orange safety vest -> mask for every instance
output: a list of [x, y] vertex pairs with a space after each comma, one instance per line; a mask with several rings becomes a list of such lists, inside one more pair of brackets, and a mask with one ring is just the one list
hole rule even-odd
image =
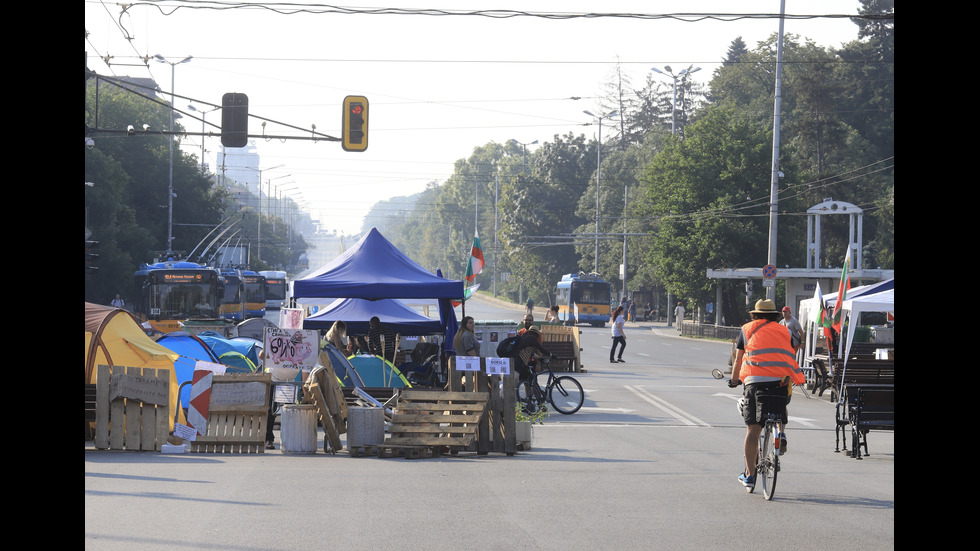
[[739, 377], [743, 382], [747, 376], [781, 377], [789, 375], [794, 383], [801, 384], [805, 383], [805, 377], [796, 361], [788, 329], [780, 324], [766, 320], [754, 320], [742, 326], [742, 330], [746, 336], [745, 355]]

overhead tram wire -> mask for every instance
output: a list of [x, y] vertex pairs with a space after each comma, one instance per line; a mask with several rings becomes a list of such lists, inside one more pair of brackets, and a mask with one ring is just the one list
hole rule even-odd
[[776, 19], [781, 18], [789, 20], [838, 19], [894, 20], [894, 13], [874, 14], [795, 14], [763, 13], [657, 13], [652, 14], [623, 12], [536, 12], [513, 10], [462, 10], [395, 8], [357, 8], [318, 4], [292, 3], [246, 3], [238, 1], [204, 0], [167, 0], [151, 2], [132, 2], [129, 7], [154, 7], [164, 15], [171, 15], [182, 8], [220, 10], [247, 9], [266, 10], [285, 15], [304, 14], [385, 15], [460, 16], [482, 17], [496, 19], [506, 19], [524, 17], [559, 20], [610, 18], [647, 20], [670, 19], [686, 22], [710, 20], [729, 22], [747, 19]]

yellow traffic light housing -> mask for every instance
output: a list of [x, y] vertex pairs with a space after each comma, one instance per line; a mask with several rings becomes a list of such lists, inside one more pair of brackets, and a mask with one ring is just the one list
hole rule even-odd
[[365, 151], [368, 144], [368, 99], [363, 96], [348, 96], [344, 98], [343, 106], [342, 129], [342, 146], [345, 151]]

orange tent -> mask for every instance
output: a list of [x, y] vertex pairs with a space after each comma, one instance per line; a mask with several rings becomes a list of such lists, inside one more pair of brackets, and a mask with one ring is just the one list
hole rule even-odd
[[[145, 334], [134, 316], [125, 310], [86, 302], [85, 307], [85, 384], [93, 384], [97, 383], [97, 365], [106, 365], [166, 369], [170, 370], [170, 385], [169, 424], [172, 433], [174, 421], [173, 412], [178, 410], [178, 385], [173, 363], [180, 355], [157, 343]], [[182, 409], [178, 414], [178, 422], [186, 423]]]

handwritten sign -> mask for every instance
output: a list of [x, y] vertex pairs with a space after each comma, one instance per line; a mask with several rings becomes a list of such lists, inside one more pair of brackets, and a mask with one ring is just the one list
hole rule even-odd
[[455, 369], [458, 371], [472, 371], [476, 372], [480, 371], [480, 356], [456, 356], [456, 362]]
[[510, 374], [510, 358], [502, 358], [488, 357], [486, 360], [486, 373], [489, 375], [506, 375]]
[[302, 309], [281, 308], [280, 311], [280, 316], [279, 327], [283, 329], [290, 329], [297, 330], [302, 329], [303, 311]]
[[181, 439], [189, 441], [195, 441], [197, 438], [197, 429], [180, 423], [175, 423], [174, 428], [174, 436], [180, 437]]
[[311, 371], [318, 361], [318, 347], [319, 343], [316, 330], [308, 330], [284, 329], [273, 327], [266, 327], [264, 335], [264, 350], [265, 358], [264, 363], [267, 372], [271, 373], [274, 381], [288, 381], [297, 380], [301, 371]]
[[137, 400], [146, 403], [165, 406], [169, 403], [168, 395], [169, 383], [166, 379], [129, 375], [122, 373], [117, 373], [110, 376], [109, 400], [113, 401], [120, 397]]
[[210, 409], [221, 409], [226, 406], [236, 405], [246, 408], [262, 407], [266, 403], [267, 385], [261, 382], [242, 382], [240, 383], [225, 383], [212, 385], [210, 404]]

